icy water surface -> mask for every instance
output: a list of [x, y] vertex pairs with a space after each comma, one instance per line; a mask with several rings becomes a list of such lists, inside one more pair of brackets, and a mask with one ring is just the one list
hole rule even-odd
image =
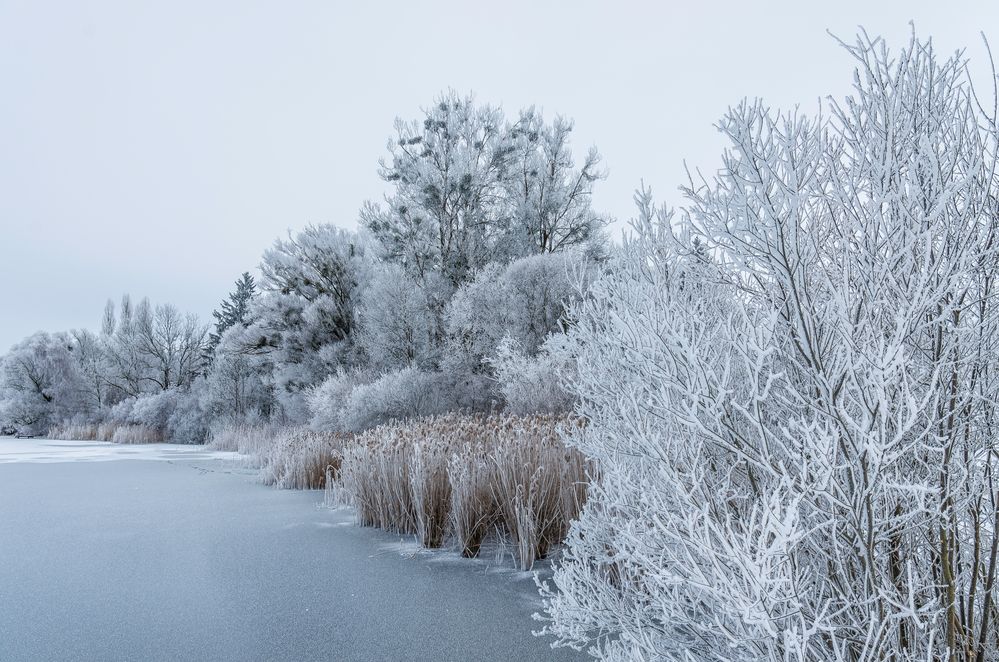
[[530, 617], [540, 607], [531, 577], [510, 570], [510, 561], [467, 561], [451, 553], [419, 553], [409, 538], [353, 526], [351, 512], [320, 509], [321, 493], [276, 490], [262, 485], [229, 454], [205, 452], [204, 448], [162, 445], [140, 446], [0, 438], [0, 660], [566, 660], [582, 658], [571, 651], [550, 649], [547, 641], [530, 636], [538, 626]]

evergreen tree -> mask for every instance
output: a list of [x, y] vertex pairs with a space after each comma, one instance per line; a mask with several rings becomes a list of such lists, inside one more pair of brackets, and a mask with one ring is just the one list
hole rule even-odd
[[245, 271], [235, 285], [235, 290], [230, 293], [227, 299], [222, 301], [219, 308], [212, 313], [216, 321], [214, 330], [209, 336], [209, 340], [205, 352], [205, 357], [206, 364], [210, 365], [214, 357], [215, 352], [225, 331], [237, 324], [245, 325], [250, 303], [256, 294], [256, 284], [252, 275]]

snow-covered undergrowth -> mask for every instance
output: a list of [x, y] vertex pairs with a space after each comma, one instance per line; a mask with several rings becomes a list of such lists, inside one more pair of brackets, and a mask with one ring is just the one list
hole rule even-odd
[[119, 423], [114, 421], [95, 424], [69, 424], [56, 426], [48, 431], [47, 438], [55, 440], [93, 441], [100, 441], [127, 444], [161, 443], [165, 441], [161, 432], [154, 427], [138, 424]]
[[449, 414], [415, 421], [383, 425], [359, 434], [354, 442], [344, 449], [338, 483], [357, 510], [360, 524], [416, 535], [422, 545], [433, 549], [452, 543], [466, 556], [475, 556], [487, 535], [507, 537], [515, 549], [519, 566], [526, 570], [564, 538], [571, 520], [577, 515], [585, 500], [589, 468], [581, 453], [566, 448], [560, 439], [563, 431], [581, 424], [571, 417], [550, 415], [497, 416]]

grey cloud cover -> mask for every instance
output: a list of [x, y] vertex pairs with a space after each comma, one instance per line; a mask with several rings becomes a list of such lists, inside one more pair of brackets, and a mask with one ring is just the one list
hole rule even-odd
[[711, 170], [723, 146], [711, 123], [743, 96], [761, 96], [776, 106], [814, 108], [821, 96], [848, 92], [852, 63], [825, 31], [849, 38], [860, 23], [896, 44], [908, 38], [909, 18], [945, 52], [966, 46], [977, 64], [985, 57], [978, 33], [983, 28], [999, 41], [999, 9], [994, 3], [938, 2], [735, 3], [541, 2], [466, 3], [37, 2], [1, 0], [0, 16], [0, 352], [36, 329], [97, 328], [104, 301], [126, 292], [173, 304], [206, 317], [242, 271], [253, 268], [274, 237], [314, 221], [354, 227], [360, 204], [383, 193], [375, 170], [396, 116], [413, 117], [444, 88], [475, 92], [480, 101], [502, 104], [509, 114], [530, 103], [575, 118], [577, 152], [594, 143], [602, 150], [611, 177], [599, 187], [595, 205], [623, 221], [631, 214], [631, 194], [643, 178], [665, 200], [678, 204], [684, 161]]

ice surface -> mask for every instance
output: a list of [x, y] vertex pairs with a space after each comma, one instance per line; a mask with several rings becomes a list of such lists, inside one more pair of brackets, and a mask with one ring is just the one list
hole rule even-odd
[[19, 439], [11, 437], [0, 437], [0, 464], [20, 462], [42, 463], [80, 461], [147, 460], [181, 460], [238, 459], [237, 453], [213, 451], [199, 445], [157, 444], [116, 444], [108, 442], [51, 440], [45, 439]]
[[354, 526], [351, 510], [321, 508], [321, 492], [277, 490], [260, 484], [256, 477], [200, 447], [133, 446], [55, 441], [1, 439], [0, 456], [0, 660], [305, 660], [478, 660], [578, 660], [584, 656], [565, 649], [551, 651], [548, 641], [530, 635], [540, 624], [531, 619], [540, 602], [532, 579], [513, 570], [498, 572], [488, 558], [468, 561], [451, 552], [418, 552], [415, 545], [395, 534]]

